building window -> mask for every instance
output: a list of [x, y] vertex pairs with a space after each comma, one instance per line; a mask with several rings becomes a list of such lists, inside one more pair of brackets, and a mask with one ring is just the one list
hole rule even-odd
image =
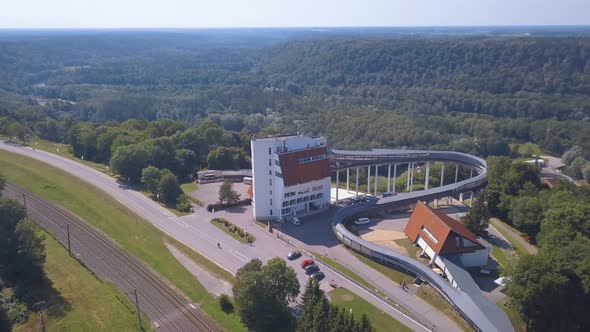
[[269, 175], [272, 175], [272, 170], [269, 170]]
[[289, 205], [293, 205], [296, 204], [296, 200], [292, 199], [294, 200], [290, 200], [289, 203]]
[[275, 159], [275, 165], [280, 167], [280, 161]]
[[273, 160], [269, 159], [269, 167], [272, 166], [272, 161]]
[[272, 208], [270, 211], [270, 214], [272, 217], [273, 213]]
[[438, 244], [439, 241], [438, 240], [425, 226], [422, 226], [421, 228], [424, 233], [436, 244]]
[[269, 194], [272, 195], [272, 190], [269, 190]]
[[272, 153], [272, 148], [270, 147], [269, 146], [268, 151], [269, 155], [273, 154]]
[[270, 206], [272, 206], [272, 197], [270, 200]]
[[323, 197], [323, 193], [318, 193], [317, 196], [318, 199]]
[[298, 204], [303, 202], [303, 198], [297, 198], [297, 202]]
[[287, 207], [288, 205], [288, 201], [284, 201], [282, 204], [282, 207]]
[[310, 200], [315, 200], [317, 197], [315, 194], [310, 196]]

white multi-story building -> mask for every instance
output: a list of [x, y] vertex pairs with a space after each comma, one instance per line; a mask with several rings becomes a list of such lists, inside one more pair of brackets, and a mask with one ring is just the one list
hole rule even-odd
[[278, 220], [291, 215], [299, 215], [328, 207], [330, 203], [330, 168], [326, 146], [326, 139], [322, 137], [308, 137], [300, 135], [290, 135], [273, 137], [252, 139], [251, 144], [252, 161], [254, 217], [258, 219], [271, 219]]

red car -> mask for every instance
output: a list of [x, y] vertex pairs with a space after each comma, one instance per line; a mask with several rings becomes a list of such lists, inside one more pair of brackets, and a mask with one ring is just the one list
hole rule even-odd
[[304, 268], [309, 265], [311, 264], [315, 264], [314, 260], [312, 259], [308, 259], [304, 260], [301, 264], [301, 267]]

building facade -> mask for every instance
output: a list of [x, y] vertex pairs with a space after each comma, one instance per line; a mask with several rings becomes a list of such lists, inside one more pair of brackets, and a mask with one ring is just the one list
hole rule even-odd
[[444, 262], [438, 257], [452, 257], [466, 267], [484, 266], [488, 264], [488, 259], [491, 248], [478, 238], [471, 232], [460, 222], [437, 210], [431, 208], [425, 204], [419, 201], [416, 205], [414, 210], [406, 227], [405, 232], [408, 237], [413, 243], [418, 245], [423, 251], [422, 253], [430, 257], [430, 264], [435, 264], [444, 270]]
[[330, 167], [326, 145], [326, 139], [322, 137], [308, 137], [300, 135], [288, 135], [272, 137], [251, 139], [251, 147], [254, 217], [258, 219], [265, 219], [280, 220], [290, 216], [302, 215], [328, 207], [330, 203]]

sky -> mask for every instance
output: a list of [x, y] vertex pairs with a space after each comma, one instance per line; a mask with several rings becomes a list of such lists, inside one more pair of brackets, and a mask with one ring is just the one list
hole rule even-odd
[[502, 25], [590, 25], [590, 0], [355, 0], [145, 0], [0, 0], [0, 28], [211, 28], [234, 27], [354, 27], [377, 26], [381, 27], [426, 26], [479, 26]]

